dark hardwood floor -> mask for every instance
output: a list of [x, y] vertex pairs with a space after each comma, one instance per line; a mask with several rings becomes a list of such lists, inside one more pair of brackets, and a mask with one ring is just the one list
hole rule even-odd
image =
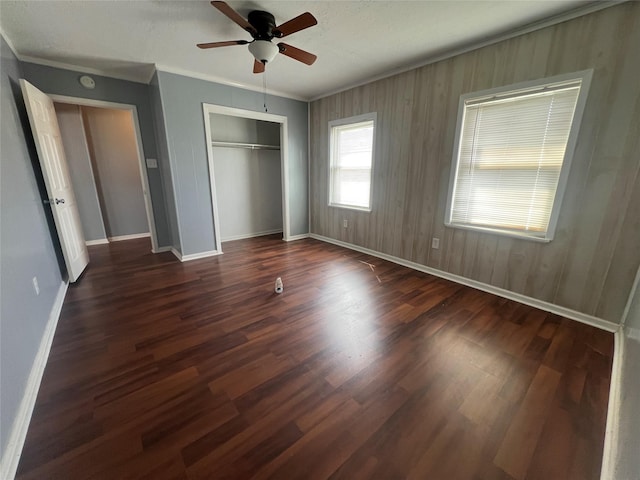
[[[19, 467], [19, 479], [213, 478], [218, 479], [599, 479], [612, 359], [613, 334], [374, 258], [313, 240], [286, 243], [272, 236], [223, 244], [225, 255], [181, 264], [169, 253], [151, 255], [147, 239], [90, 247], [91, 263], [81, 280], [68, 291]], [[277, 276], [283, 277], [284, 293], [277, 295], [272, 290]]]

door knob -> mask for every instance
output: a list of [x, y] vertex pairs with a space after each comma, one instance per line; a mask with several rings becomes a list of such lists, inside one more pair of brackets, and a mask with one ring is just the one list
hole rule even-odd
[[55, 201], [55, 203], [56, 205], [61, 203], [64, 204], [65, 202], [65, 200], [64, 199], [60, 199], [56, 198]]

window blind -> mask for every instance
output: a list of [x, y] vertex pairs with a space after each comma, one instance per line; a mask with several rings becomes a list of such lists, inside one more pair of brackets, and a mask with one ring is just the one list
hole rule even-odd
[[373, 120], [351, 124], [331, 127], [331, 182], [330, 203], [335, 205], [350, 206], [361, 208], [370, 208], [370, 193], [374, 124]]
[[534, 236], [545, 236], [549, 223], [581, 84], [579, 80], [565, 85], [498, 98], [468, 101], [465, 105], [461, 131], [457, 165], [449, 221], [453, 224], [502, 229], [510, 231], [530, 232]]

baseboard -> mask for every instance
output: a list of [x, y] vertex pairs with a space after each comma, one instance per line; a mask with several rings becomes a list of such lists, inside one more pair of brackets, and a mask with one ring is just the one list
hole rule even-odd
[[32, 366], [24, 393], [11, 429], [7, 445], [1, 461], [0, 472], [0, 479], [13, 479], [15, 476], [39, 389], [64, 301], [68, 286], [68, 281], [61, 283], [51, 310], [40, 345]]
[[617, 457], [618, 443], [619, 442], [618, 435], [620, 423], [620, 410], [622, 399], [622, 380], [625, 349], [625, 337], [624, 328], [619, 328], [614, 335], [614, 352], [608, 404], [602, 465], [600, 480], [616, 480], [615, 461]]
[[527, 305], [590, 325], [609, 332], [616, 332], [620, 326], [615, 323], [531, 297], [460, 276], [429, 267], [397, 257], [348, 243], [312, 233], [311, 238], [333, 244], [373, 256], [419, 271], [443, 278], [461, 284]]
[[301, 234], [292, 236], [288, 236], [290, 237], [283, 239], [288, 242], [293, 241], [295, 241], [308, 238], [310, 237], [310, 234], [306, 233], [308, 234]]
[[224, 242], [244, 239], [257, 237], [275, 234], [282, 233], [282, 229], [274, 229], [276, 230], [271, 230], [253, 233], [239, 235], [221, 238], [221, 241]]
[[150, 237], [150, 233], [148, 231], [147, 233], [143, 233], [117, 236], [109, 237], [108, 236], [108, 241], [111, 242], [123, 241], [141, 238], [146, 238]]
[[106, 244], [110, 243], [108, 242], [110, 241], [106, 238], [103, 239], [91, 240], [84, 241], [87, 246], [97, 245]]
[[157, 247], [156, 249], [152, 249], [152, 253], [156, 254], [159, 253], [169, 252], [173, 249], [172, 248], [171, 246], [166, 246], [164, 247]]
[[170, 250], [181, 262], [184, 262], [201, 259], [216, 256], [223, 254], [224, 253], [217, 250], [199, 253], [195, 254], [183, 255], [174, 248], [172, 246]]

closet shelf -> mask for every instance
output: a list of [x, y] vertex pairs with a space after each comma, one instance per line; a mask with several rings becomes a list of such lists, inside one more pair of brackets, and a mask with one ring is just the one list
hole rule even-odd
[[251, 143], [230, 142], [218, 141], [212, 141], [211, 145], [215, 147], [241, 148], [243, 148], [254, 150], [280, 150], [280, 145], [274, 145]]

